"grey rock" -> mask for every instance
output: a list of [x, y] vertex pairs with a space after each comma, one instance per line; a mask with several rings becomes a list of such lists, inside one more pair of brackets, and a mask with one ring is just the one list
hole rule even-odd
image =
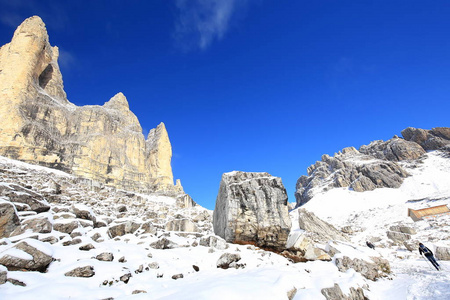
[[165, 228], [168, 231], [173, 231], [192, 232], [198, 232], [200, 231], [196, 224], [191, 220], [186, 218], [181, 218], [183, 219], [173, 219], [167, 222]]
[[19, 280], [12, 278], [8, 278], [7, 281], [14, 285], [19, 286], [25, 287], [26, 285], [25, 283]]
[[25, 204], [29, 206], [32, 211], [39, 213], [48, 211], [50, 208], [50, 206], [46, 199], [41, 196], [43, 195], [38, 194], [33, 191], [29, 189], [16, 184], [10, 184], [6, 185], [0, 185], [0, 195], [7, 196], [11, 202], [16, 202]]
[[290, 231], [291, 223], [288, 213], [288, 209], [287, 194], [280, 178], [274, 177], [267, 173], [232, 172], [223, 174], [219, 190], [213, 215], [213, 224], [215, 234], [223, 238], [228, 242], [234, 243], [255, 244], [261, 247], [276, 249], [284, 249]]
[[354, 258], [352, 259], [347, 256], [339, 257], [335, 258], [335, 263], [338, 268], [338, 270], [345, 273], [348, 269], [352, 268], [359, 273], [364, 277], [370, 280], [374, 281], [380, 277], [386, 275], [390, 273], [390, 266], [388, 261], [384, 259], [380, 258], [370, 258], [374, 261], [372, 263], [358, 258]]
[[126, 206], [127, 205], [120, 205], [117, 209], [117, 211], [122, 213], [123, 212], [127, 212], [128, 210]]
[[123, 223], [113, 226], [108, 229], [108, 233], [111, 238], [117, 237], [118, 236], [122, 236], [126, 234], [134, 233], [140, 226], [140, 224], [129, 221], [124, 223]]
[[7, 279], [7, 269], [5, 267], [1, 266], [0, 267], [0, 285], [6, 283]]
[[91, 266], [86, 266], [82, 267], [78, 267], [70, 271], [65, 273], [64, 275], [68, 277], [84, 277], [86, 278], [94, 276], [95, 274], [94, 268]]
[[189, 195], [185, 194], [183, 195], [181, 195], [176, 198], [176, 207], [181, 208], [191, 208], [197, 206], [197, 204]]
[[225, 253], [221, 255], [216, 264], [217, 268], [227, 269], [234, 266], [233, 264], [241, 260], [241, 258], [239, 254]]
[[0, 238], [9, 237], [12, 232], [17, 228], [20, 226], [20, 221], [14, 206], [12, 203], [0, 200]]
[[147, 293], [147, 291], [143, 290], [135, 290], [131, 293], [134, 294]]
[[74, 221], [66, 222], [55, 222], [53, 225], [53, 229], [63, 233], [71, 234], [75, 229], [79, 227], [80, 223], [76, 220], [72, 220]]
[[37, 215], [37, 217], [23, 221], [21, 227], [16, 229], [11, 235], [12, 236], [18, 235], [21, 234], [27, 230], [30, 229], [34, 232], [39, 233], [49, 233], [52, 231], [53, 227], [52, 223], [49, 219], [48, 216], [41, 216]]
[[435, 250], [435, 255], [438, 260], [450, 261], [450, 247], [438, 246], [437, 246]]
[[[394, 188], [398, 188], [408, 175], [395, 161], [390, 161], [376, 158], [374, 156], [362, 153], [352, 147], [345, 149], [331, 157], [328, 155], [323, 155], [322, 160], [317, 162], [308, 168], [308, 176], [303, 175], [297, 180], [295, 196], [298, 207], [308, 202], [316, 193], [325, 192], [333, 188], [340, 187], [348, 187], [357, 192], [362, 192], [384, 187]], [[362, 146], [363, 151], [366, 149]], [[369, 150], [365, 152], [371, 153]]]
[[444, 148], [450, 144], [450, 127], [441, 127], [433, 128], [430, 130], [419, 129], [411, 127], [408, 127], [401, 132], [405, 140], [411, 141], [415, 142], [423, 147], [426, 151], [434, 150], [438, 150]]
[[183, 274], [179, 273], [181, 274], [176, 274], [172, 276], [172, 280], [173, 279], [175, 280], [180, 279], [184, 277]]
[[224, 250], [228, 248], [228, 246], [227, 242], [223, 239], [219, 237], [215, 236], [209, 236], [201, 238], [199, 244], [202, 246], [215, 248], [219, 250]]
[[297, 288], [293, 287], [291, 290], [287, 291], [287, 294], [288, 300], [293, 300], [297, 292]]
[[130, 273], [126, 273], [128, 274], [125, 274], [120, 277], [120, 281], [121, 281], [127, 284], [132, 276], [132, 274]]
[[411, 239], [411, 235], [405, 233], [393, 231], [388, 231], [387, 233], [387, 237], [396, 243], [404, 244], [402, 243], [408, 240]]
[[327, 242], [331, 240], [348, 241], [349, 239], [347, 236], [330, 224], [318, 218], [315, 214], [304, 209], [298, 209], [299, 217], [299, 224], [300, 228], [312, 234], [310, 236], [314, 241], [321, 242]]
[[83, 205], [73, 205], [72, 208], [72, 210], [76, 217], [81, 219], [93, 221], [95, 224], [96, 220], [96, 216], [93, 213], [87, 206]]
[[177, 248], [178, 246], [177, 244], [165, 238], [162, 238], [157, 241], [150, 244], [150, 248], [151, 247], [155, 249], [170, 249]]
[[329, 288], [323, 288], [321, 291], [322, 295], [328, 300], [366, 300], [369, 298], [365, 297], [363, 289], [359, 287], [355, 289], [354, 287], [350, 287], [350, 293], [349, 295], [345, 295], [338, 284], [334, 284], [334, 286]]
[[53, 260], [52, 256], [45, 253], [39, 250], [38, 248], [47, 248], [44, 243], [36, 240], [24, 240], [13, 246], [13, 248], [23, 251], [31, 256], [29, 260], [13, 256], [12, 254], [8, 254], [8, 251], [4, 252], [0, 258], [0, 264], [5, 266], [8, 270], [12, 271], [24, 269], [28, 270], [33, 271], [45, 272], [48, 266]]
[[84, 251], [89, 251], [93, 249], [95, 249], [95, 247], [91, 244], [90, 243], [79, 247], [79, 250]]
[[362, 154], [370, 155], [379, 159], [393, 161], [414, 160], [426, 153], [425, 151], [418, 143], [398, 138], [394, 138], [385, 142], [381, 141], [376, 141], [372, 142], [368, 145], [361, 146], [359, 150]]
[[38, 239], [43, 242], [47, 242], [51, 244], [54, 244], [58, 242], [60, 240], [57, 237], [53, 236], [49, 236], [41, 239]]
[[112, 253], [108, 252], [104, 252], [96, 256], [96, 259], [100, 261], [113, 261], [114, 257], [114, 255]]
[[149, 263], [148, 266], [150, 269], [159, 269], [160, 266], [159, 265], [157, 262], [151, 262], [153, 263]]
[[142, 223], [141, 230], [143, 230], [142, 234], [147, 234], [147, 233], [155, 235], [157, 232], [157, 228], [151, 223], [153, 222], [147, 222], [143, 224]]
[[399, 225], [396, 225], [392, 226], [388, 229], [391, 231], [399, 232], [408, 234], [413, 235], [417, 233], [415, 229], [411, 227], [407, 226]]

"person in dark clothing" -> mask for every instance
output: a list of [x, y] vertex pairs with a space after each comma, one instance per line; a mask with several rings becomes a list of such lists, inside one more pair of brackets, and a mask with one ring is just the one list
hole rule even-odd
[[421, 243], [419, 243], [419, 251], [420, 255], [424, 255], [432, 264], [437, 270], [440, 270], [440, 266], [435, 259], [432, 251], [426, 247]]
[[366, 245], [370, 248], [374, 250], [375, 248], [375, 247], [371, 242], [367, 241], [366, 240]]

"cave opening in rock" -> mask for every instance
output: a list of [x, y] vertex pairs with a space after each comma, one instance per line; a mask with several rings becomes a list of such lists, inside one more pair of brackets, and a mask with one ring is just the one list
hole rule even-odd
[[44, 89], [45, 89], [46, 86], [51, 79], [52, 78], [53, 68], [51, 64], [49, 64], [40, 75], [38, 80], [39, 82], [39, 86]]

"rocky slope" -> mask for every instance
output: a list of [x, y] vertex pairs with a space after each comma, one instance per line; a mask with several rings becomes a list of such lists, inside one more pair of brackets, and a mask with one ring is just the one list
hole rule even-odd
[[346, 188], [359, 192], [369, 191], [379, 188], [398, 188], [409, 174], [398, 162], [415, 162], [420, 163], [420, 159], [427, 151], [434, 150], [450, 151], [450, 128], [441, 127], [430, 130], [416, 129], [411, 127], [402, 131], [403, 138], [395, 137], [385, 142], [381, 140], [371, 142], [369, 145], [363, 145], [357, 150], [352, 147], [346, 148], [332, 157], [328, 155], [323, 155], [321, 160], [307, 168], [308, 176], [303, 175], [297, 181], [295, 194], [297, 206], [305, 204], [317, 194], [335, 188]]
[[142, 133], [142, 129], [136, 116], [131, 112], [126, 97], [120, 92], [102, 106], [92, 105], [79, 107], [69, 102], [64, 91], [62, 77], [58, 64], [59, 49], [50, 45], [45, 25], [39, 17], [35, 16], [24, 21], [16, 30], [11, 42], [0, 48], [0, 116], [2, 123], [0, 130], [0, 155], [32, 163], [59, 169], [73, 174], [121, 188], [142, 192], [164, 191], [168, 193], [183, 193], [181, 185], [174, 186], [171, 164], [172, 149], [166, 128], [163, 123], [151, 131], [146, 140]]

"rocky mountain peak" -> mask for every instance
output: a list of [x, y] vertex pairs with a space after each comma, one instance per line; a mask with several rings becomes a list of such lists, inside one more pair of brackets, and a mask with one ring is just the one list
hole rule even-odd
[[143, 192], [162, 192], [172, 194], [183, 193], [181, 186], [174, 186], [171, 164], [172, 151], [167, 131], [163, 123], [150, 133], [152, 138], [145, 140], [138, 119], [129, 109], [128, 101], [122, 93], [118, 93], [102, 106], [92, 105], [79, 107], [69, 102], [64, 91], [62, 76], [58, 63], [59, 51], [57, 47], [52, 47], [42, 18], [35, 16], [25, 20], [17, 29], [11, 42], [0, 48], [0, 116], [2, 123], [0, 130], [0, 155], [27, 162], [60, 169], [78, 176], [128, 190]]
[[115, 109], [124, 110], [129, 110], [129, 104], [126, 97], [125, 96], [121, 91], [114, 96], [107, 102], [104, 105], [105, 108]]

